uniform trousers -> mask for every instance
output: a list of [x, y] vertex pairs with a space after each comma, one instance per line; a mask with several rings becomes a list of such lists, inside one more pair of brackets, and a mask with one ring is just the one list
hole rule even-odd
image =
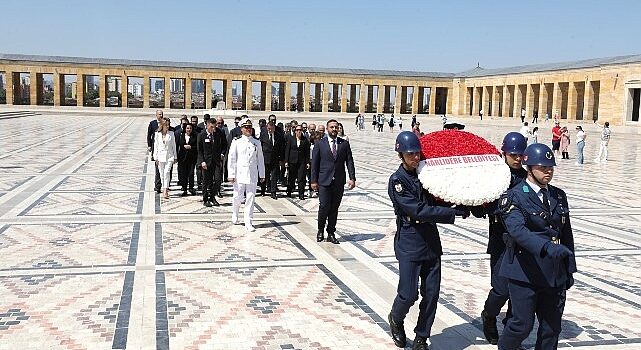
[[441, 260], [439, 258], [434, 260], [420, 261], [399, 261], [399, 280], [397, 294], [392, 306], [391, 314], [393, 319], [397, 322], [403, 322], [412, 305], [418, 300], [419, 290], [421, 297], [421, 301], [419, 304], [419, 314], [416, 327], [414, 331], [417, 336], [426, 337], [430, 337], [431, 333], [431, 329], [434, 322], [439, 297], [441, 278]]
[[607, 161], [608, 155], [608, 141], [601, 141], [600, 144], [599, 150], [596, 159], [598, 161], [602, 160]]
[[336, 184], [333, 180], [329, 186], [325, 186], [319, 185], [319, 204], [320, 202], [318, 213], [318, 232], [323, 232], [325, 228], [325, 224], [327, 223], [327, 234], [333, 234], [336, 230], [336, 226], [338, 211], [344, 192], [344, 186], [341, 184]]
[[160, 176], [161, 182], [161, 188], [164, 189], [170, 188], [169, 187], [171, 179], [172, 165], [174, 164], [171, 162], [157, 162], [158, 166], [157, 168]]
[[[491, 254], [490, 260], [491, 276], [491, 286], [492, 286], [484, 305], [484, 309], [489, 317], [496, 318], [499, 314], [502, 308], [509, 299], [508, 282], [510, 280], [499, 275], [499, 270], [504, 254]], [[503, 322], [505, 324], [511, 315], [511, 303], [508, 303], [508, 308], [506, 316]]]
[[565, 302], [565, 291], [559, 287], [539, 287], [528, 283], [510, 279], [508, 285], [509, 293], [512, 304], [512, 314], [499, 339], [498, 348], [502, 350], [511, 350], [518, 349], [522, 342], [529, 336], [534, 324], [534, 316], [536, 315], [539, 322], [535, 350], [557, 350], [559, 335], [561, 331], [561, 320]]
[[257, 184], [239, 184], [237, 181], [233, 183], [233, 217], [237, 218], [240, 208], [241, 203], [245, 198], [244, 217], [244, 222], [245, 226], [250, 226], [252, 222], [256, 190], [257, 188]]

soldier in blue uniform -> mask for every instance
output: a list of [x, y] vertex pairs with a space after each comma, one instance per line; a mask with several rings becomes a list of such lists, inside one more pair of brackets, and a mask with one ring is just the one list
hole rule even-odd
[[505, 254], [501, 262], [499, 275], [508, 279], [508, 289], [512, 307], [512, 315], [509, 319], [498, 342], [499, 350], [513, 350], [518, 348], [531, 332], [536, 314], [539, 324], [535, 349], [539, 350], [556, 349], [561, 328], [561, 320], [565, 302], [565, 291], [573, 285], [574, 281], [572, 274], [577, 271], [574, 255], [574, 242], [570, 222], [567, 198], [565, 192], [549, 184], [553, 177], [555, 160], [552, 150], [544, 144], [536, 143], [526, 148], [522, 164], [527, 165], [527, 178], [503, 194], [499, 200], [501, 216], [507, 230]]
[[392, 202], [396, 216], [397, 230], [394, 240], [395, 257], [399, 262], [399, 281], [396, 298], [393, 303], [391, 312], [388, 317], [393, 340], [397, 347], [406, 347], [406, 337], [403, 322], [410, 308], [418, 298], [419, 292], [417, 288], [420, 278], [420, 294], [422, 299], [419, 305], [420, 310], [417, 324], [414, 330], [416, 335], [412, 349], [428, 350], [427, 341], [434, 321], [440, 288], [441, 274], [440, 258], [443, 253], [436, 223], [454, 223], [455, 216], [466, 217], [470, 214], [466, 208], [460, 209], [435, 205], [436, 201], [431, 194], [424, 190], [417, 176], [417, 169], [421, 156], [419, 138], [411, 131], [403, 131], [397, 136], [395, 148], [401, 160], [401, 164], [396, 172], [391, 175], [388, 185], [388, 193]]
[[[487, 296], [481, 316], [484, 334], [489, 343], [496, 345], [499, 337], [496, 325], [496, 318], [499, 314], [502, 308], [508, 300], [508, 283], [507, 279], [498, 275], [501, 259], [505, 250], [505, 246], [503, 236], [507, 232], [499, 214], [498, 199], [482, 209], [481, 213], [489, 216], [489, 235], [487, 251], [490, 256], [491, 284], [492, 287]], [[527, 172], [522, 166], [521, 162], [527, 145], [527, 140], [523, 135], [517, 132], [511, 132], [506, 134], [503, 140], [501, 149], [505, 163], [509, 166], [511, 174], [510, 189], [527, 177]], [[511, 307], [508, 303], [508, 309], [507, 316], [504, 322], [506, 322], [511, 313]], [[479, 216], [479, 214], [473, 210], [475, 216]]]

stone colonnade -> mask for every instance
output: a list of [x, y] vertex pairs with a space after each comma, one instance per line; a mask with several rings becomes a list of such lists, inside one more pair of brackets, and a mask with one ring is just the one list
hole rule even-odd
[[214, 108], [219, 101], [225, 102], [226, 108], [244, 110], [357, 113], [381, 113], [410, 114], [433, 113], [436, 109], [443, 113], [451, 113], [451, 78], [385, 76], [287, 72], [251, 72], [218, 70], [200, 71], [196, 69], [165, 67], [113, 67], [105, 65], [94, 66], [31, 62], [6, 64], [0, 61], [0, 74], [4, 77], [3, 86], [6, 98], [1, 103], [10, 104], [95, 107], [164, 108], [186, 109], [197, 108]]

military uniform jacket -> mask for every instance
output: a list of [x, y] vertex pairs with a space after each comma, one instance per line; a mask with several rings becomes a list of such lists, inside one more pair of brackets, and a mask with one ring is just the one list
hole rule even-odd
[[[489, 219], [489, 232], [487, 252], [488, 254], [497, 255], [501, 255], [505, 249], [504, 237], [503, 236], [507, 231], [501, 218], [498, 204], [499, 200], [498, 199], [488, 205], [486, 209]], [[510, 168], [511, 176], [511, 180], [508, 189], [513, 188], [527, 177], [527, 171], [522, 168], [517, 170]]]
[[523, 180], [501, 196], [499, 204], [501, 215], [508, 233], [506, 241], [506, 252], [501, 264], [499, 275], [507, 278], [525, 282], [542, 287], [560, 287], [564, 286], [573, 273], [577, 271], [575, 257], [571, 257], [559, 260], [553, 259], [544, 252], [544, 245], [549, 242], [553, 244], [563, 244], [574, 253], [574, 242], [570, 222], [567, 198], [565, 193], [561, 189], [548, 185], [550, 213], [546, 213], [545, 207], [533, 189]]
[[401, 165], [397, 171], [391, 175], [388, 184], [388, 193], [394, 207], [394, 211], [397, 216], [397, 230], [394, 241], [394, 249], [397, 260], [414, 261], [434, 260], [442, 256], [442, 248], [436, 223], [454, 223], [455, 215], [455, 209], [435, 205], [436, 201], [433, 196], [424, 190], [415, 171], [409, 172]]
[[228, 168], [228, 174], [229, 178], [234, 178], [240, 184], [257, 184], [259, 179], [265, 177], [265, 171], [264, 158], [260, 141], [253, 137], [242, 136], [233, 140], [229, 149]]

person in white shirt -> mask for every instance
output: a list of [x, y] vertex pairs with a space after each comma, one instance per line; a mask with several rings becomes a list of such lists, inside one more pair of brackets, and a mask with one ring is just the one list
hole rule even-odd
[[244, 196], [245, 198], [244, 220], [245, 228], [249, 231], [255, 231], [252, 221], [253, 215], [255, 196], [258, 182], [263, 182], [265, 177], [265, 168], [261, 142], [252, 136], [252, 123], [249, 118], [245, 118], [239, 122], [241, 129], [242, 135], [234, 139], [231, 144], [229, 151], [228, 161], [228, 172], [229, 180], [233, 185], [233, 201], [232, 224], [238, 223], [238, 213]]
[[155, 161], [158, 168], [161, 179], [161, 190], [165, 199], [169, 198], [168, 188], [169, 186], [172, 167], [177, 157], [175, 136], [173, 132], [169, 132], [169, 120], [166, 118], [162, 118], [159, 126], [154, 138], [154, 151], [153, 158]]
[[577, 156], [577, 160], [575, 164], [580, 165], [584, 163], [584, 157], [583, 150], [584, 150], [586, 134], [585, 133], [582, 129], [582, 126], [577, 126], [576, 128], [577, 132], [576, 134]]
[[602, 161], [607, 163], [608, 157], [608, 146], [610, 139], [611, 135], [611, 131], [609, 128], [609, 122], [605, 122], [604, 125], [600, 125], [595, 119], [594, 123], [599, 127], [602, 127], [601, 136], [600, 138], [601, 140], [599, 151], [597, 157], [595, 158], [595, 162], [598, 163]]
[[519, 132], [526, 138], [526, 142], [529, 139], [531, 134], [529, 129], [528, 122], [524, 122], [522, 127], [521, 128]]

